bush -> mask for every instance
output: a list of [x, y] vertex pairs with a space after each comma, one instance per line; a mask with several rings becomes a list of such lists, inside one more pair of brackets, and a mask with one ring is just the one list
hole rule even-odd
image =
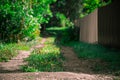
[[0, 62], [4, 61], [8, 61], [10, 59], [14, 56], [18, 55], [17, 54], [16, 46], [13, 44], [4, 45], [6, 44], [0, 44]]
[[0, 40], [1, 40], [5, 42], [11, 42], [21, 40], [24, 38], [32, 39], [37, 37], [37, 35], [38, 37], [40, 33], [39, 29], [40, 31], [40, 24], [45, 23], [47, 23], [49, 19], [49, 17], [52, 17], [52, 12], [50, 10], [50, 4], [56, 0], [21, 0], [23, 1], [17, 0], [19, 1], [14, 0], [10, 1], [12, 0], [1, 0], [0, 3], [1, 7], [0, 5], [0, 23], [1, 21], [0, 26]]
[[97, 8], [103, 6], [110, 4], [112, 1], [113, 0], [106, 0], [108, 1], [104, 0], [83, 0], [82, 3], [82, 7], [80, 17], [83, 17], [87, 15], [93, 11]]
[[56, 15], [55, 15], [59, 22], [59, 25], [57, 26], [66, 27], [73, 27], [75, 25], [67, 18], [66, 17], [64, 14], [57, 12]]

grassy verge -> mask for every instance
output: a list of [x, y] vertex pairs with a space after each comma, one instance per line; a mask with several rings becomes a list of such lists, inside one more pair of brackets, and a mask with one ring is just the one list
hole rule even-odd
[[49, 27], [51, 28], [47, 28], [46, 31], [47, 33], [53, 35], [51, 36], [55, 36], [57, 40], [56, 40], [58, 44], [64, 44], [70, 41], [78, 41], [79, 39], [79, 34], [78, 36], [79, 32], [79, 28], [75, 27]]
[[27, 46], [23, 44], [12, 43], [6, 44], [2, 44], [1, 42], [0, 47], [0, 62], [6, 61], [10, 60], [10, 59], [18, 54], [17, 50], [29, 50], [29, 46]]
[[[78, 37], [79, 36], [78, 34], [80, 33], [76, 32], [75, 31], [75, 30], [71, 28], [67, 27], [50, 27], [52, 28], [47, 28], [47, 32], [57, 37], [57, 43], [59, 43], [59, 45], [68, 46], [72, 47], [77, 55], [80, 59], [85, 59], [89, 61], [90, 60], [94, 61], [95, 65], [92, 65], [94, 66], [90, 68], [97, 73], [101, 73], [99, 72], [106, 73], [114, 73], [116, 75], [120, 75], [120, 50], [107, 48], [103, 46], [99, 45], [90, 44], [81, 42], [77, 42], [78, 38], [77, 40]], [[78, 36], [77, 36], [75, 35], [78, 35]]]
[[20, 50], [29, 50], [31, 46], [35, 46], [33, 45], [38, 44], [38, 41], [40, 44], [40, 39], [37, 40], [26, 42], [12, 43], [0, 43], [0, 62], [4, 62], [5, 60], [5, 62], [16, 56], [18, 53], [17, 51]]
[[91, 44], [80, 42], [70, 42], [70, 43], [65, 45], [73, 47], [74, 50], [80, 59], [82, 58], [83, 59], [89, 59], [87, 60], [92, 59], [95, 61], [96, 60], [100, 60], [100, 63], [96, 63], [92, 69], [97, 72], [105, 72], [103, 71], [111, 73], [112, 72], [116, 74], [116, 75], [119, 74], [120, 74], [120, 50], [107, 48], [97, 44]]
[[26, 60], [28, 63], [27, 65], [23, 66], [22, 65], [22, 70], [26, 72], [31, 72], [44, 71], [48, 71], [46, 72], [53, 71], [59, 71], [63, 70], [62, 67], [62, 58], [59, 47], [58, 48], [55, 44], [54, 46], [54, 42], [55, 38], [48, 38], [44, 45], [44, 47], [39, 49], [35, 49], [32, 53]]

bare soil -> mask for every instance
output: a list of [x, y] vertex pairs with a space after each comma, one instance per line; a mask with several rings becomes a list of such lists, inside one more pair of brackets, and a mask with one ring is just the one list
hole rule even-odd
[[0, 74], [0, 80], [114, 80], [109, 77], [107, 76], [102, 77], [97, 75], [92, 75], [80, 73], [78, 74], [79, 73], [65, 72], [36, 72], [34, 73], [13, 73], [9, 74], [11, 73], [7, 74], [9, 73], [5, 74]]
[[36, 48], [42, 48], [44, 45], [43, 44], [46, 40], [44, 37], [41, 42], [41, 44], [39, 44], [35, 46], [34, 46], [28, 51], [24, 51], [20, 50], [18, 51], [18, 55], [7, 62], [0, 62], [0, 73], [10, 73], [13, 72], [11, 73], [22, 72], [20, 70], [20, 66], [24, 65], [27, 63], [23, 61], [25, 60], [24, 59], [28, 57], [32, 51]]
[[[79, 74], [85, 77], [85, 76], [89, 78], [83, 79], [84, 80], [95, 80], [93, 79], [98, 80], [113, 80], [113, 79], [115, 76], [103, 74], [96, 74], [92, 69], [92, 68], [96, 63], [100, 63], [102, 61], [98, 60], [86, 59], [79, 59], [72, 48], [68, 47], [62, 47], [61, 50], [62, 53], [65, 58], [65, 62], [64, 60], [63, 65], [65, 72], [71, 72]], [[88, 74], [89, 76], [90, 77], [87, 76]], [[103, 64], [102, 62], [101, 64]], [[120, 80], [120, 78], [118, 79]]]
[[[8, 62], [0, 62], [0, 80], [116, 80], [112, 78], [116, 78], [115, 77], [111, 75], [99, 74], [94, 74], [94, 73], [91, 69], [92, 65], [93, 67], [94, 61], [92, 60], [86, 60], [78, 59], [78, 58], [74, 52], [72, 48], [68, 47], [61, 47], [61, 51], [64, 57], [65, 57], [65, 61], [63, 63], [64, 72], [40, 72], [28, 73], [24, 73], [20, 71], [20, 66], [26, 64], [24, 61], [24, 58], [27, 58], [30, 54], [31, 51], [35, 48], [39, 48], [44, 46], [44, 42], [46, 41], [45, 37], [42, 41], [42, 44], [40, 44], [36, 46], [32, 47], [30, 51], [19, 51], [19, 55]], [[120, 78], [116, 79], [119, 80], [120, 80]]]

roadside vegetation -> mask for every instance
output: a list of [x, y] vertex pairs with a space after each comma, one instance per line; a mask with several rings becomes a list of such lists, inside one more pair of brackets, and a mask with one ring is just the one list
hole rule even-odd
[[[17, 50], [29, 50], [30, 47], [33, 46], [35, 40], [38, 39], [39, 41], [38, 37], [40, 36], [40, 32], [41, 24], [46, 23], [48, 22], [50, 17], [52, 17], [52, 13], [50, 9], [50, 4], [51, 4], [57, 0], [23, 0], [19, 1], [13, 0], [1, 0], [0, 3], [1, 7], [0, 5], [0, 62], [3, 61], [7, 61], [9, 60], [18, 54]], [[32, 42], [33, 44], [30, 43]]]
[[58, 71], [63, 71], [62, 65], [63, 57], [61, 54], [60, 49], [59, 47], [54, 44], [55, 39], [54, 37], [51, 37], [47, 38], [47, 40], [44, 44], [43, 48], [37, 49], [35, 49], [27, 59], [24, 60], [28, 62], [28, 64], [24, 66], [22, 66], [22, 70], [26, 72], [31, 72], [46, 71], [48, 72], [53, 71], [51, 72], [55, 71], [53, 72]]
[[28, 42], [24, 41], [16, 43], [0, 43], [0, 62], [4, 62], [8, 61], [12, 58], [18, 55], [18, 50], [28, 50], [26, 51], [30, 50], [30, 48], [41, 42], [41, 38], [37, 38], [36, 40], [28, 41], [30, 42], [26, 41]]
[[87, 15], [97, 8], [111, 3], [111, 0], [105, 1], [107, 0], [54, 0], [24, 0], [20, 1], [12, 0], [1, 0], [0, 3], [0, 33], [0, 62], [8, 61], [12, 58], [16, 56], [17, 56], [18, 52], [16, 51], [21, 50], [28, 50], [33, 46], [39, 43], [40, 43], [41, 39], [37, 38], [42, 34], [39, 32], [43, 32], [43, 38], [46, 34], [47, 40], [44, 44], [43, 48], [37, 49], [34, 50], [29, 57], [24, 61], [28, 62], [28, 64], [24, 66], [21, 67], [22, 70], [26, 72], [47, 71], [61, 71], [65, 70], [62, 67], [62, 62], [64, 59], [60, 51], [60, 47], [63, 46], [68, 46], [73, 48], [79, 59], [85, 59], [92, 60], [96, 61], [96, 64], [91, 69], [97, 73], [102, 72], [109, 73], [113, 73], [116, 75], [120, 75], [120, 51], [116, 49], [104, 47], [98, 44], [90, 44], [82, 42], [79, 42], [79, 31], [80, 29], [73, 24], [75, 23], [73, 23], [75, 19], [78, 19], [78, 17], [83, 17]]
[[[74, 25], [72, 21], [74, 21], [70, 15], [68, 15], [64, 13], [69, 13], [68, 9], [68, 5], [74, 5], [74, 7], [69, 7], [70, 12], [72, 8], [73, 12], [77, 13], [76, 10], [80, 12], [81, 8], [86, 10], [93, 9], [93, 10], [98, 7], [97, 5], [100, 4], [101, 1], [99, 0], [94, 0], [92, 1], [93, 5], [96, 5], [96, 6], [94, 9], [92, 5], [91, 7], [90, 1], [84, 0], [81, 2], [80, 0], [76, 0], [78, 1], [74, 2], [74, 0], [69, 0], [71, 1], [65, 0], [25, 0], [20, 1], [8, 0], [1, 0], [0, 3], [0, 25], [0, 61], [7, 61], [13, 57], [17, 55], [17, 53], [16, 51], [20, 49], [24, 50], [29, 49], [29, 45], [28, 47], [26, 44], [40, 36], [40, 32], [42, 32], [45, 27], [51, 26], [59, 26], [63, 28], [63, 29], [66, 28], [65, 30], [56, 35], [61, 42], [63, 44], [73, 39], [77, 41], [78, 37], [76, 39], [75, 36], [79, 36], [77, 32], [78, 28], [77, 30], [75, 26], [74, 28]], [[74, 16], [79, 17], [75, 14], [71, 14], [72, 15], [76, 15]], [[88, 13], [88, 11], [84, 11], [87, 13]], [[81, 14], [83, 13], [79, 13], [79, 15]], [[73, 33], [71, 32], [75, 32], [75, 34]], [[75, 3], [73, 4], [72, 4], [73, 2]], [[83, 5], [87, 4], [86, 5], [86, 6]], [[84, 6], [82, 7], [80, 7], [80, 6]], [[80, 9], [75, 9], [78, 8], [79, 8]], [[53, 28], [57, 29], [55, 27]]]
[[82, 42], [70, 42], [70, 43], [65, 45], [72, 47], [77, 55], [79, 59], [83, 59], [87, 60], [86, 59], [90, 60], [94, 60], [96, 63], [92, 68], [92, 70], [96, 72], [97, 73], [107, 73], [116, 75], [120, 75], [120, 66], [119, 68], [120, 64], [120, 50], [114, 48], [110, 48], [97, 44], [90, 44]]
[[[79, 59], [90, 60], [92, 60], [96, 63], [92, 66], [94, 67], [91, 67], [92, 71], [96, 73], [112, 74], [114, 74], [112, 75], [119, 76], [120, 74], [120, 51], [119, 49], [106, 47], [99, 44], [92, 44], [81, 42], [78, 41], [78, 36], [74, 36], [74, 34], [76, 34], [73, 28], [72, 31], [72, 32], [65, 27], [50, 27], [52, 28], [48, 28], [46, 29], [48, 33], [57, 37], [56, 40], [57, 45], [62, 46], [67, 46], [72, 47]], [[66, 38], [67, 36], [67, 40]], [[64, 33], [65, 32], [67, 33]]]

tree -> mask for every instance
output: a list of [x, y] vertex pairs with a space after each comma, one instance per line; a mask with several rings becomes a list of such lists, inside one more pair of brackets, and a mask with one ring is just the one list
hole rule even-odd
[[40, 24], [45, 23], [47, 23], [49, 19], [49, 17], [52, 17], [52, 13], [50, 9], [50, 4], [56, 1], [54, 0], [0, 0], [0, 23], [1, 21], [0, 26], [0, 40], [7, 42], [11, 41], [15, 41], [20, 40], [27, 37], [28, 39], [32, 39], [37, 37], [38, 35], [39, 37], [40, 31]]
[[82, 7], [80, 17], [83, 17], [88, 14], [95, 10], [95, 9], [99, 7], [104, 6], [111, 3], [111, 0], [83, 0], [82, 3]]
[[56, 3], [55, 2], [52, 6], [52, 11], [55, 13], [59, 12], [64, 14], [68, 19], [69, 17], [69, 19], [74, 21], [76, 18], [83, 17], [95, 10], [96, 8], [107, 5], [107, 4], [111, 3], [111, 0], [57, 0]]

